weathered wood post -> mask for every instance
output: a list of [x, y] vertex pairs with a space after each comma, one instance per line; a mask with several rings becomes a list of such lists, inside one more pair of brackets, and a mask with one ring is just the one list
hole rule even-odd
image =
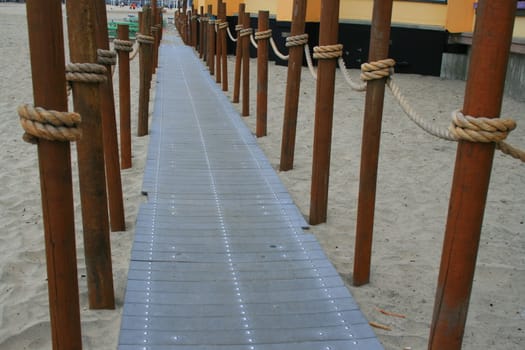
[[160, 33], [158, 31], [157, 21], [158, 19], [157, 14], [158, 10], [157, 5], [157, 0], [151, 0], [151, 29], [150, 27], [151, 35], [154, 39], [154, 43], [152, 47], [152, 58], [151, 62], [152, 66], [152, 74], [156, 71], [158, 55], [158, 43], [160, 42], [159, 37]]
[[[381, 130], [386, 76], [385, 78], [368, 81], [366, 92], [363, 130], [361, 154], [361, 161], [356, 229], [356, 239], [354, 257], [353, 284], [357, 286], [369, 283], [371, 259], [376, 191]], [[385, 1], [374, 1], [369, 52], [369, 62], [379, 61], [387, 58], [389, 46], [392, 8], [392, 0]]]
[[140, 33], [137, 33], [137, 40], [140, 44], [139, 51], [139, 92], [137, 136], [143, 136], [149, 133], [148, 129], [149, 107], [150, 92], [152, 72], [152, 55], [154, 39], [150, 34], [151, 22], [151, 8], [144, 6], [143, 11], [142, 20], [140, 26]]
[[250, 25], [250, 13], [244, 12], [243, 23], [243, 33], [240, 37], [242, 42], [242, 103], [242, 116], [249, 116], [249, 109], [250, 103], [249, 99], [250, 93], [249, 88], [250, 90], [250, 34], [251, 30]]
[[[95, 0], [96, 20], [96, 43], [98, 47], [98, 63], [106, 66], [106, 82], [100, 85], [100, 103], [102, 114], [102, 128], [108, 199], [109, 207], [110, 226], [112, 231], [125, 231], [125, 219], [121, 177], [120, 168], [115, 106], [113, 87], [112, 71], [112, 67], [116, 62], [116, 56], [115, 52], [109, 51], [109, 43], [107, 25], [106, 5], [104, 0]], [[109, 57], [104, 57], [105, 53], [109, 54]]]
[[191, 19], [192, 29], [191, 31], [192, 35], [192, 45], [196, 50], [198, 47], [198, 30], [197, 15], [195, 9], [195, 7], [192, 7], [192, 15]]
[[215, 25], [214, 24], [215, 30], [215, 67], [216, 83], [220, 84], [222, 80], [222, 71], [221, 67], [222, 51], [221, 32], [220, 27], [221, 19], [221, 13], [220, 13], [222, 5], [222, 0], [217, 0], [217, 19]]
[[[75, 237], [74, 208], [70, 146], [69, 142], [51, 141], [41, 139], [38, 143], [38, 153], [43, 221], [45, 240], [46, 262], [52, 345], [53, 350], [82, 349], [79, 297]], [[61, 4], [55, 0], [28, 0], [26, 4], [34, 102], [35, 106], [51, 110], [66, 111], [68, 107], [65, 76], [64, 46]]]
[[118, 39], [113, 42], [116, 51], [118, 52], [119, 67], [119, 93], [120, 127], [120, 139], [121, 169], [127, 169], [132, 167], [132, 152], [131, 127], [130, 78], [130, 65], [129, 54], [133, 49], [133, 42], [129, 41], [129, 26], [119, 24], [117, 29], [118, 35]]
[[232, 103], [239, 103], [240, 91], [241, 77], [242, 55], [243, 51], [242, 48], [242, 40], [240, 34], [241, 29], [242, 29], [245, 10], [245, 4], [240, 2], [239, 6], [238, 17], [236, 29], [237, 34], [236, 51], [236, 55], [234, 75], [234, 89], [232, 99]]
[[[280, 171], [286, 171], [293, 169], [298, 108], [303, 57], [304, 45], [289, 46], [289, 54], [286, 91], [283, 124], [280, 165]], [[292, 21], [290, 37], [292, 37], [304, 34], [307, 0], [294, 0]], [[336, 34], [335, 40], [338, 39]]]
[[208, 52], [207, 61], [209, 69], [210, 74], [213, 75], [215, 74], [215, 47], [216, 43], [215, 38], [215, 21], [213, 18], [213, 5], [208, 5], [208, 12], [209, 16], [208, 25], [208, 34], [207, 38], [208, 42]]
[[[256, 137], [267, 136], [267, 121], [268, 87], [268, 43], [269, 37], [262, 37], [257, 40], [258, 45], [257, 50], [257, 78], [256, 123]], [[270, 36], [272, 31], [269, 31], [269, 11], [259, 11], [258, 16], [258, 31], [256, 37], [260, 33], [268, 32]]]
[[[474, 143], [466, 141], [459, 141], [457, 152], [445, 235], [428, 348], [432, 350], [443, 349], [461, 349], [473, 280], [490, 177], [495, 147], [495, 143]], [[468, 77], [465, 92], [462, 114], [477, 117], [497, 118], [500, 114], [508, 59], [516, 10], [516, 1], [491, 1], [481, 0], [478, 7]]]
[[[104, 155], [102, 129], [101, 125], [102, 119], [100, 107], [101, 91], [99, 84], [106, 78], [105, 67], [98, 65], [94, 65], [97, 60], [97, 46], [94, 20], [96, 16], [95, 2], [88, 0], [79, 0], [66, 2], [70, 53], [71, 62], [75, 64], [90, 64], [91, 75], [97, 76], [96, 80], [85, 80], [80, 72], [84, 70], [73, 67], [69, 69], [67, 79], [72, 82], [73, 99], [75, 111], [83, 116], [82, 127], [83, 137], [77, 142], [80, 194], [81, 199], [84, 245], [87, 275], [89, 304], [91, 309], [111, 309], [115, 307], [110, 246], [108, 210], [105, 175], [104, 170]], [[77, 80], [78, 74], [82, 77]]]
[[335, 71], [337, 63], [337, 56], [325, 59], [315, 52], [317, 48], [324, 47], [329, 50], [337, 47], [339, 19], [339, 0], [321, 3], [319, 46], [314, 49], [314, 57], [318, 58], [318, 73], [316, 89], [316, 105], [315, 112], [311, 191], [310, 212], [309, 222], [313, 225], [326, 222], [328, 196], [330, 161], [332, 130], [333, 114]]
[[220, 9], [220, 18], [224, 25], [222, 26], [226, 26], [221, 29], [221, 42], [222, 74], [222, 91], [228, 91], [228, 73], [227, 50], [227, 31], [226, 33], [228, 23], [227, 22], [227, 4], [222, 1]]
[[203, 59], [204, 49], [204, 23], [204, 17], [205, 19], [204, 12], [204, 6], [200, 6], [200, 12], [199, 31], [199, 58]]

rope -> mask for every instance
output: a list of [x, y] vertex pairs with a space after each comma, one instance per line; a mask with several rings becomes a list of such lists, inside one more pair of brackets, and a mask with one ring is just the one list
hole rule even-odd
[[141, 44], [146, 44], [150, 45], [154, 44], [154, 38], [155, 37], [138, 33], [136, 35], [136, 40]]
[[134, 50], [131, 54], [129, 59], [130, 59], [131, 62], [137, 55], [139, 51], [139, 46], [141, 45], [136, 45]]
[[254, 48], [258, 49], [258, 45], [256, 41], [255, 40], [253, 35], [250, 35], [250, 40], [251, 44], [255, 47]]
[[366, 82], [358, 83], [354, 82], [349, 75], [343, 59], [341, 56], [338, 60], [338, 63], [339, 67], [343, 74], [343, 76], [348, 85], [355, 91], [365, 91], [367, 86]]
[[133, 52], [133, 47], [134, 43], [133, 42], [128, 40], [115, 39], [114, 38], [113, 43], [114, 50], [119, 51]]
[[395, 61], [392, 59], [386, 59], [378, 61], [367, 63], [363, 63], [361, 66], [361, 79], [364, 81], [386, 78], [393, 74], [393, 68], [395, 65]]
[[107, 65], [116, 65], [117, 63], [116, 52], [114, 51], [101, 49], [97, 49], [97, 62], [98, 64]]
[[253, 29], [251, 28], [244, 28], [246, 29], [241, 29], [239, 32], [239, 36], [242, 37], [250, 35], [253, 33]]
[[230, 30], [229, 26], [226, 27], [227, 31], [229, 37], [232, 42], [237, 42], [237, 39], [233, 37], [233, 36]]
[[270, 38], [270, 43], [273, 50], [276, 56], [277, 56], [282, 60], [287, 60], [289, 59], [289, 55], [283, 55], [278, 49], [274, 40], [273, 41], [273, 37]]
[[70, 63], [66, 65], [66, 79], [70, 82], [98, 83], [106, 82], [106, 74], [107, 70], [103, 65], [92, 63]]
[[306, 43], [304, 46], [304, 50], [307, 63], [309, 70], [311, 74], [315, 81], [317, 78], [317, 73], [313, 65], [313, 62], [310, 53], [309, 45]]
[[218, 26], [220, 30], [221, 29], [224, 29], [229, 28], [229, 25], [227, 21], [221, 21]]
[[314, 51], [313, 58], [316, 59], [334, 59], [338, 58], [342, 56], [342, 52], [343, 46], [342, 44], [336, 44], [332, 45], [318, 46], [314, 47]]
[[52, 141], [74, 141], [79, 140], [82, 134], [79, 126], [81, 119], [79, 114], [72, 112], [68, 112], [48, 111], [39, 107], [35, 108], [28, 104], [17, 107], [21, 125], [25, 132], [23, 138], [25, 142], [36, 144], [40, 138]]
[[237, 24], [235, 27], [235, 31], [237, 31], [237, 32], [242, 30], [244, 27], [242, 24]]
[[263, 31], [258, 31], [254, 33], [255, 40], [259, 40], [268, 39], [272, 37], [272, 30], [270, 29]]
[[286, 38], [286, 47], [302, 46], [308, 43], [308, 34], [305, 33], [303, 34], [292, 36], [290, 36]]

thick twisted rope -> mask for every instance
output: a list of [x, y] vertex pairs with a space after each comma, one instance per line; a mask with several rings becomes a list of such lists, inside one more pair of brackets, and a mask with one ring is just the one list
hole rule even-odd
[[107, 65], [116, 65], [117, 63], [116, 52], [111, 50], [97, 49], [97, 62], [98, 64]]
[[154, 37], [149, 35], [146, 35], [138, 33], [136, 35], [136, 39], [139, 44], [145, 44], [150, 45], [154, 44]]
[[70, 82], [98, 83], [106, 82], [106, 74], [107, 70], [103, 65], [92, 63], [70, 63], [66, 65], [66, 80]]
[[17, 107], [21, 125], [25, 132], [23, 137], [24, 141], [35, 144], [40, 139], [44, 139], [52, 141], [62, 141], [62, 142], [79, 140], [82, 134], [79, 126], [81, 119], [79, 114], [72, 112], [60, 112], [51, 110], [49, 111], [39, 107], [34, 107], [28, 104]]
[[221, 21], [218, 26], [219, 31], [220, 30], [225, 29], [229, 27], [229, 25], [227, 21]]
[[233, 36], [230, 30], [229, 26], [226, 27], [227, 31], [229, 37], [232, 42], [237, 42], [237, 39], [233, 37]]
[[393, 68], [395, 65], [395, 61], [392, 59], [385, 59], [374, 62], [366, 63], [361, 64], [361, 80], [366, 81], [385, 78], [391, 76], [393, 73]]
[[254, 35], [250, 35], [250, 41], [252, 45], [253, 45], [255, 49], [258, 49], [258, 45], [254, 37]]
[[114, 39], [113, 42], [113, 44], [114, 50], [119, 51], [132, 52], [133, 50], [133, 45], [134, 45], [133, 41], [127, 40], [118, 39]]
[[269, 30], [259, 31], [255, 32], [254, 35], [255, 40], [259, 40], [268, 39], [272, 37], [272, 31], [271, 29], [267, 29]]
[[338, 58], [338, 63], [339, 67], [343, 74], [344, 79], [351, 88], [356, 91], [365, 91], [367, 86], [366, 82], [357, 83], [353, 81], [348, 73], [346, 66], [342, 57]]
[[314, 47], [313, 59], [336, 59], [342, 56], [343, 51], [342, 53], [343, 45], [341, 44], [336, 44], [332, 45], [318, 46]]
[[239, 31], [239, 36], [242, 37], [248, 36], [252, 34], [253, 33], [253, 29], [251, 28], [244, 28]]
[[282, 60], [287, 60], [289, 59], [289, 55], [285, 55], [281, 53], [278, 49], [276, 44], [272, 36], [270, 39], [270, 44], [275, 55], [281, 59]]
[[295, 35], [293, 36], [289, 36], [286, 38], [286, 42], [285, 46], [287, 47], [302, 46], [308, 43], [308, 34], [304, 33], [304, 34]]

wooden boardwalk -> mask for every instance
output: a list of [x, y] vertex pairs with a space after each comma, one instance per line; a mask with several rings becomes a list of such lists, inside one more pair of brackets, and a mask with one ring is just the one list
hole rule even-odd
[[160, 50], [155, 102], [143, 188], [149, 198], [139, 211], [131, 257], [119, 344], [119, 350], [293, 350], [322, 350], [383, 349], [346, 287], [313, 235], [303, 231], [306, 223], [250, 132], [191, 48], [183, 46], [178, 37], [166, 35]]

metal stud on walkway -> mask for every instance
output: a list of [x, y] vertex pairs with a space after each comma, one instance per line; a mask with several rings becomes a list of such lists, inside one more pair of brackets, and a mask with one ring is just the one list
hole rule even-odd
[[275, 172], [258, 146], [254, 137], [190, 48], [183, 46], [179, 38], [171, 37], [161, 46], [149, 150], [143, 186], [149, 200], [139, 210], [131, 259], [119, 343], [119, 350], [209, 349], [214, 350], [290, 350], [383, 349], [374, 333], [313, 235], [302, 231], [307, 224]]

